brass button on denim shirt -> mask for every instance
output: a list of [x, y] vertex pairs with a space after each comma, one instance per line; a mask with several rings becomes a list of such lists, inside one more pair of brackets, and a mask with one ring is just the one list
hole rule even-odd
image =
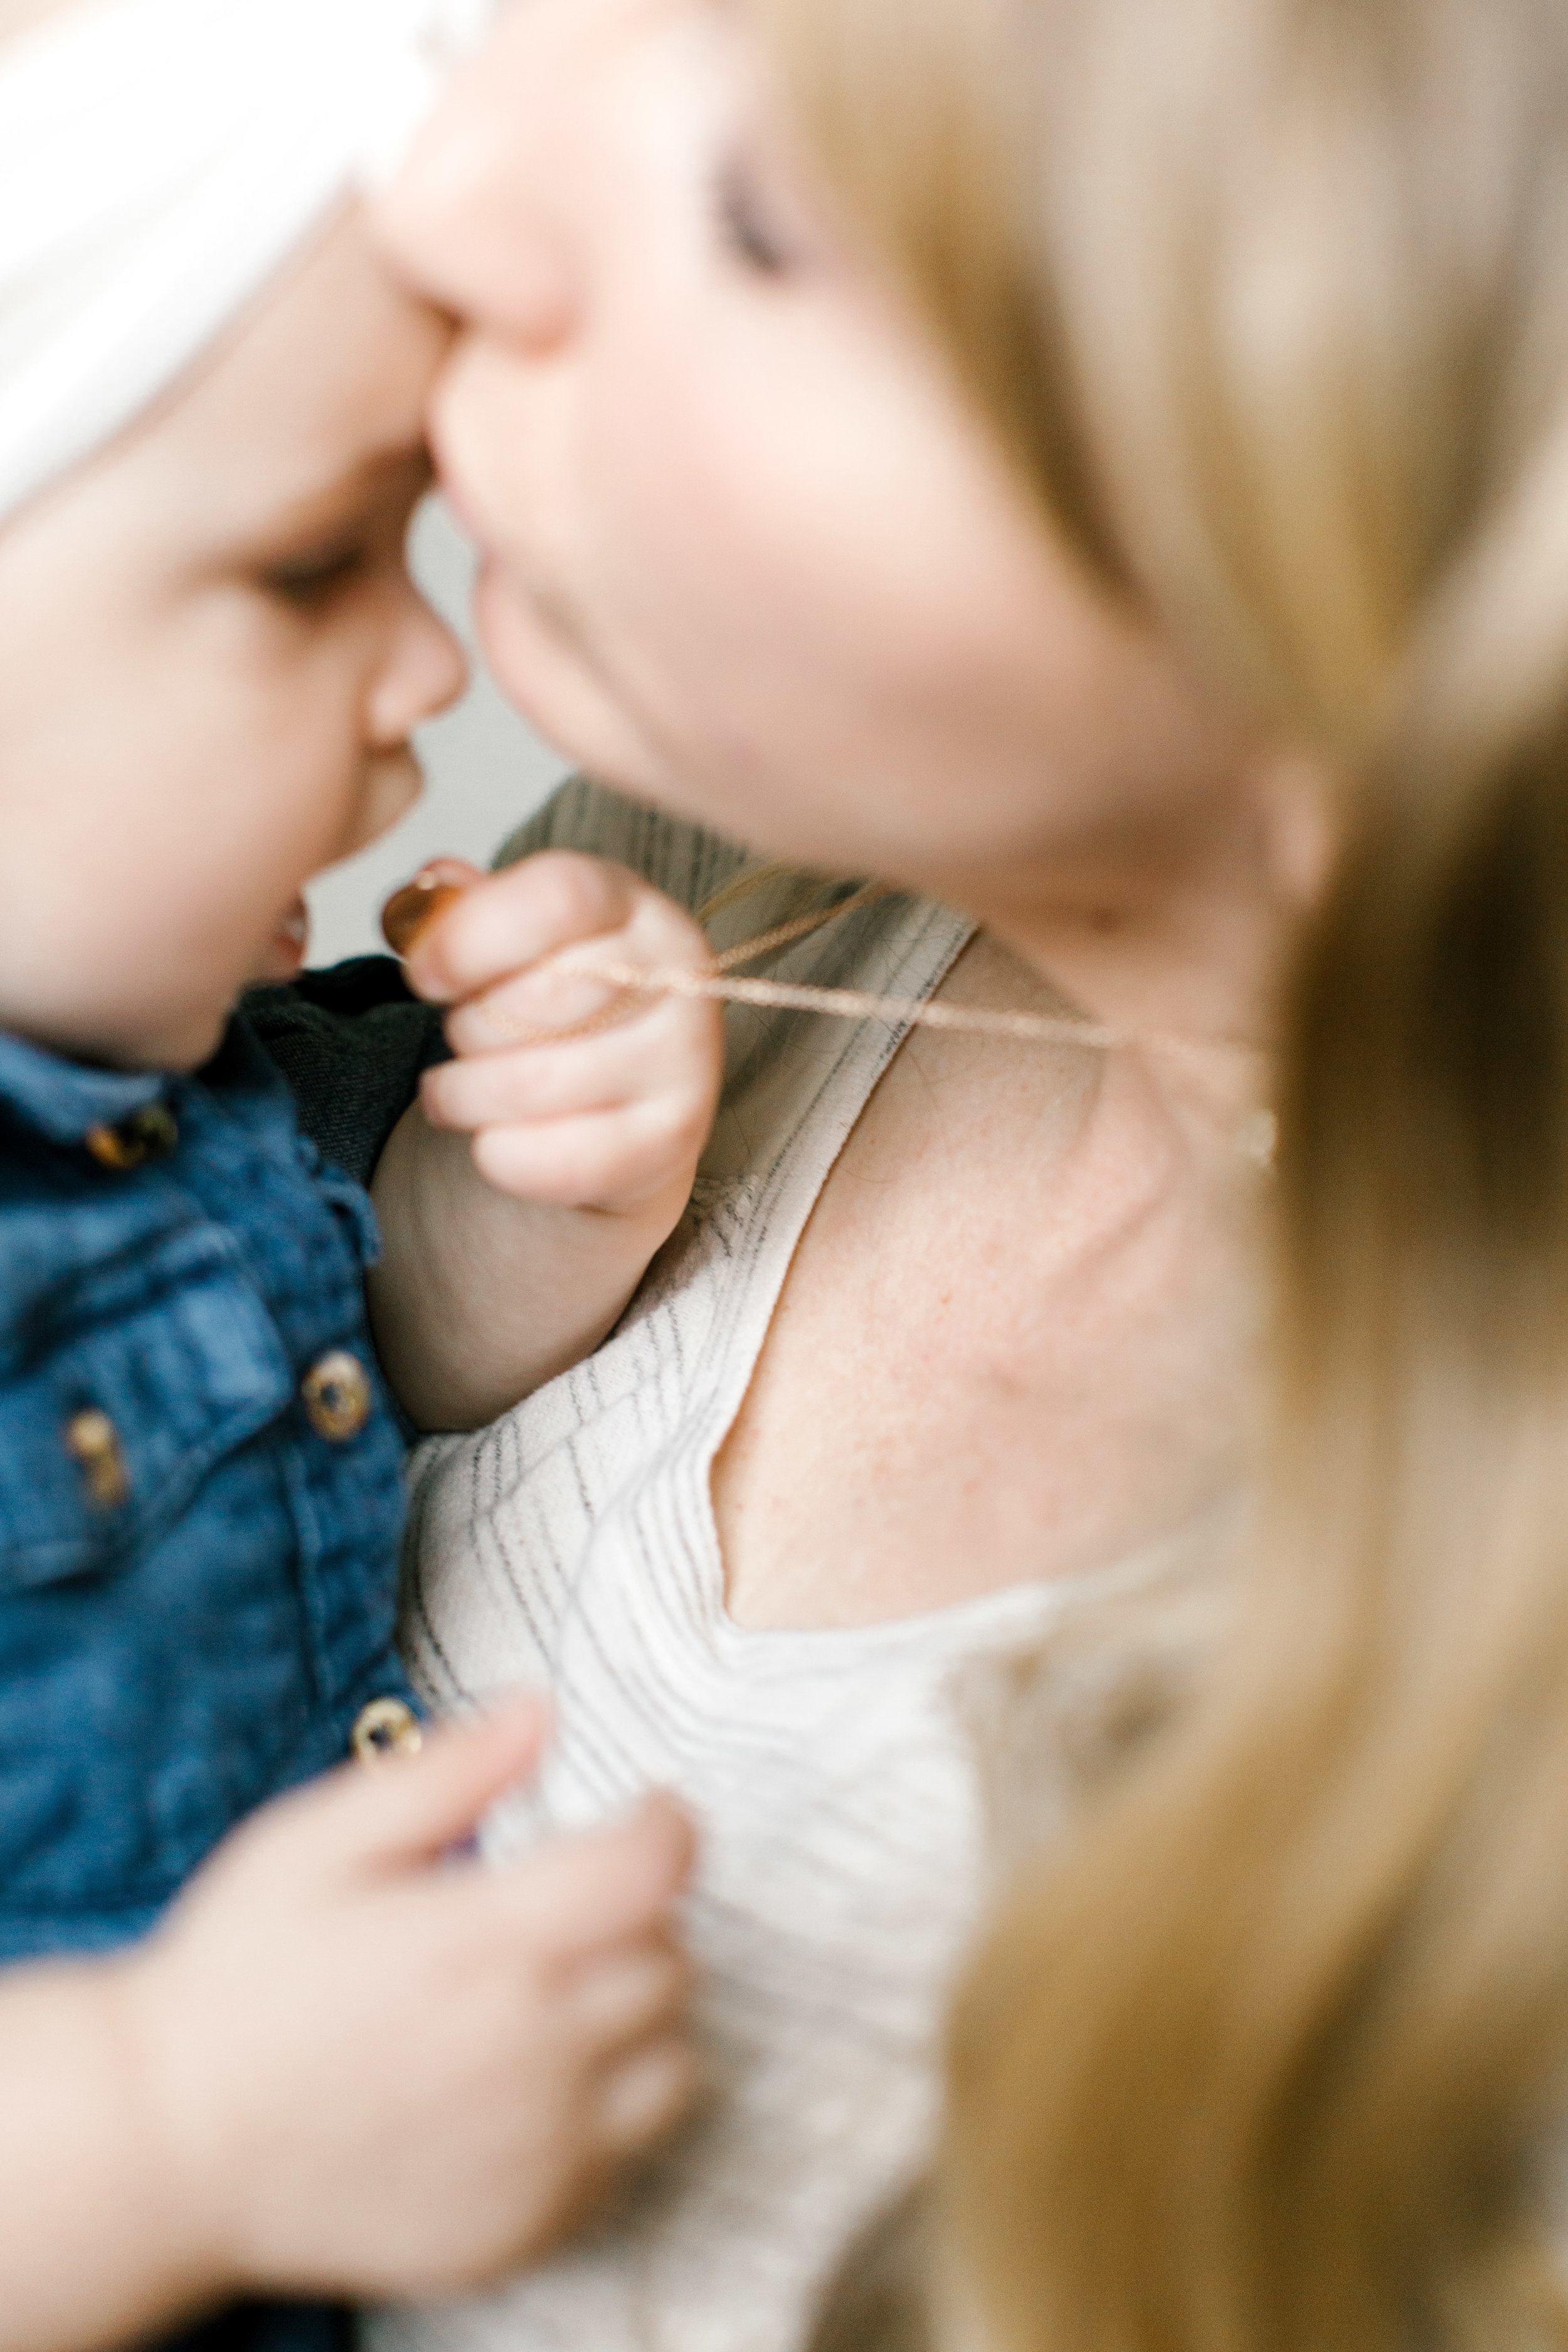
[[172, 1114], [162, 1102], [153, 1102], [139, 1107], [116, 1123], [99, 1123], [89, 1129], [83, 1139], [88, 1150], [101, 1165], [118, 1171], [129, 1171], [144, 1164], [148, 1159], [164, 1157], [178, 1146], [178, 1127]]
[[81, 1466], [89, 1501], [100, 1510], [119, 1508], [129, 1497], [130, 1479], [118, 1431], [107, 1414], [90, 1406], [73, 1415], [63, 1432], [67, 1449]]
[[374, 1391], [369, 1375], [357, 1358], [344, 1349], [333, 1349], [325, 1354], [307, 1373], [301, 1386], [307, 1414], [316, 1433], [332, 1444], [348, 1443], [365, 1427], [374, 1409]]
[[352, 1731], [352, 1751], [361, 1762], [374, 1763], [393, 1755], [418, 1753], [424, 1742], [419, 1718], [406, 1701], [395, 1696], [378, 1696], [361, 1710]]
[[403, 1513], [403, 1444], [365, 1328], [362, 1283], [375, 1235], [367, 1197], [299, 1135], [288, 1090], [242, 1022], [197, 1076], [106, 1074], [0, 1035], [0, 1958], [108, 1945], [142, 1931], [229, 1826], [270, 1794], [342, 1759], [372, 1700], [413, 1704], [393, 1648], [396, 1557]]

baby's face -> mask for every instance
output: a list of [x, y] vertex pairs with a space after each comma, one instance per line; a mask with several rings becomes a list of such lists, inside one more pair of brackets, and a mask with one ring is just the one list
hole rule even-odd
[[249, 979], [287, 974], [300, 959], [299, 893], [307, 877], [370, 841], [402, 814], [419, 789], [409, 731], [460, 690], [463, 656], [409, 582], [404, 559], [407, 523], [427, 480], [422, 411], [447, 337], [442, 322], [395, 289], [353, 214], [327, 231], [190, 381], [139, 425], [0, 530], [0, 1025], [81, 1056], [123, 1065], [195, 1066], [213, 1049], [234, 996]]

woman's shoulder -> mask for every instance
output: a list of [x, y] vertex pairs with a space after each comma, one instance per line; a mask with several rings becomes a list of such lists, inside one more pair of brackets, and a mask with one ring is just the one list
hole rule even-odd
[[606, 857], [626, 866], [695, 913], [753, 861], [752, 852], [729, 839], [628, 799], [589, 778], [576, 775], [563, 784], [542, 807], [505, 839], [493, 863], [499, 867], [548, 848], [574, 849]]

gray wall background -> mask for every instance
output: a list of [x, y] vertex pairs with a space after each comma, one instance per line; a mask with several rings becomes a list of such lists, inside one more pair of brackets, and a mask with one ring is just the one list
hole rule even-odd
[[428, 499], [415, 520], [411, 542], [414, 567], [423, 587], [468, 646], [475, 676], [461, 703], [418, 732], [416, 740], [427, 778], [424, 798], [395, 830], [361, 855], [331, 869], [307, 892], [313, 919], [310, 962], [319, 965], [382, 948], [377, 918], [382, 900], [431, 856], [444, 851], [485, 864], [506, 834], [543, 799], [566, 771], [562, 758], [538, 739], [506, 704], [476, 659], [468, 612], [474, 561], [441, 500]]

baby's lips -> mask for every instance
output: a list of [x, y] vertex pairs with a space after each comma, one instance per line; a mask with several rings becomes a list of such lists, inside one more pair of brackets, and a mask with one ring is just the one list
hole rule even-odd
[[426, 927], [453, 900], [463, 894], [465, 884], [444, 878], [437, 872], [428, 868], [392, 895], [382, 909], [381, 922], [384, 938], [395, 955], [405, 960], [411, 955]]

